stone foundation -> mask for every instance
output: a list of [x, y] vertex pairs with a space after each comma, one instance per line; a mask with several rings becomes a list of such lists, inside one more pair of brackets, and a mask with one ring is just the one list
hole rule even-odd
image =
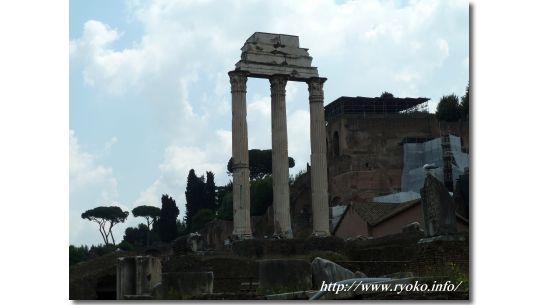
[[161, 282], [161, 263], [160, 258], [149, 256], [136, 256], [132, 257], [125, 257], [119, 258], [117, 262], [116, 283], [117, 300], [124, 300], [126, 295], [151, 295], [153, 287], [158, 283]]

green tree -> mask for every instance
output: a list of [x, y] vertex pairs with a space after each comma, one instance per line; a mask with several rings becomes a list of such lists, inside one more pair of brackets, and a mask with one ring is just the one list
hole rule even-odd
[[146, 219], [148, 230], [146, 238], [146, 245], [149, 246], [150, 242], [150, 235], [151, 225], [157, 221], [160, 216], [161, 212], [161, 211], [158, 207], [142, 205], [142, 206], [135, 207], [132, 211], [134, 217], [142, 217]]
[[176, 226], [178, 231], [178, 236], [181, 236], [186, 234], [187, 233], [187, 229], [186, 224], [185, 222], [178, 219], [176, 222]]
[[440, 101], [437, 107], [436, 115], [439, 120], [450, 122], [454, 122], [459, 120], [461, 116], [459, 110], [459, 98], [454, 94], [450, 94], [452, 95], [443, 96]]
[[89, 250], [89, 258], [91, 258], [105, 255], [106, 254], [110, 253], [116, 250], [118, 248], [114, 245], [110, 244], [106, 245], [100, 244], [96, 246], [94, 245], [92, 245]]
[[192, 220], [193, 216], [197, 213], [197, 211], [204, 208], [207, 197], [206, 190], [205, 181], [203, 176], [199, 177], [195, 173], [194, 169], [191, 169], [188, 174], [185, 194], [186, 198], [186, 212], [185, 219], [186, 225], [189, 231], [191, 228]]
[[[252, 216], [260, 216], [265, 214], [268, 207], [272, 205], [273, 196], [272, 179], [271, 175], [260, 179], [250, 181], [250, 193], [251, 207], [250, 211]], [[231, 182], [227, 185], [219, 188], [217, 197], [219, 206], [217, 216], [218, 219], [227, 220], [233, 220], [233, 186]]]
[[161, 211], [161, 215], [158, 221], [158, 226], [160, 239], [164, 242], [169, 242], [173, 240], [178, 237], [178, 233], [176, 224], [177, 218], [179, 214], [179, 210], [174, 199], [170, 196], [165, 194], [164, 196], [163, 194], [161, 200], [162, 204]]
[[462, 118], [467, 119], [468, 119], [469, 115], [469, 82], [468, 85], [467, 84], [465, 95], [461, 97], [461, 101], [459, 105], [459, 110]]
[[152, 227], [150, 226], [160, 217], [161, 211], [158, 207], [142, 205], [143, 206], [138, 206], [133, 209], [132, 212], [134, 217], [142, 217], [146, 219], [148, 229]]
[[89, 255], [89, 250], [87, 246], [83, 245], [79, 247], [73, 246], [75, 245], [70, 245], [69, 248], [69, 264], [72, 265], [76, 264], [83, 261], [87, 260]]
[[131, 251], [136, 250], [136, 247], [128, 242], [124, 240], [122, 240], [122, 242], [118, 244], [118, 248], [124, 251]]
[[112, 231], [113, 226], [118, 223], [123, 223], [130, 213], [128, 211], [124, 211], [120, 208], [115, 206], [101, 206], [93, 209], [88, 210], [81, 214], [81, 218], [86, 219], [90, 221], [96, 222], [99, 226], [99, 231], [106, 245], [110, 244], [109, 243], [109, 237], [113, 238], [112, 239], [112, 244], [115, 245], [114, 237]]
[[[250, 149], [249, 152], [249, 161], [250, 179], [253, 180], [260, 179], [268, 175], [272, 175], [272, 150], [268, 150]], [[228, 174], [233, 174], [233, 157], [229, 159], [227, 166]], [[289, 168], [293, 168], [295, 166], [295, 162], [292, 157], [288, 157]]]
[[233, 185], [231, 181], [224, 186], [217, 187], [217, 201], [218, 207], [217, 218], [224, 220], [233, 220]]
[[264, 177], [266, 178], [251, 181], [250, 198], [251, 196], [251, 207], [250, 211], [252, 216], [260, 216], [265, 214], [268, 207], [272, 205], [273, 198], [272, 177], [270, 176]]
[[123, 242], [129, 243], [131, 245], [135, 248], [140, 248], [144, 246], [147, 242], [147, 237], [150, 232], [148, 228], [145, 224], [141, 223], [136, 227], [129, 227], [125, 230], [123, 238]]
[[394, 98], [393, 94], [389, 92], [385, 91], [380, 95], [381, 100], [382, 99], [390, 99]]
[[208, 209], [200, 209], [193, 217], [191, 230], [189, 231], [193, 232], [201, 230], [206, 224], [215, 218], [215, 211]]
[[216, 209], [216, 188], [214, 178], [214, 173], [210, 171], [206, 172], [205, 194], [204, 207], [205, 209], [209, 209], [215, 211]]

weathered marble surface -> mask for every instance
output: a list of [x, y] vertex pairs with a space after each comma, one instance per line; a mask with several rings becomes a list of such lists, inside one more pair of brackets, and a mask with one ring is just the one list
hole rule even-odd
[[250, 217], [250, 193], [248, 147], [248, 138], [246, 96], [247, 73], [240, 71], [231, 71], [229, 74], [231, 86], [232, 100], [232, 142], [233, 170], [233, 195], [234, 227], [233, 234], [236, 238], [243, 239], [248, 239], [252, 237]]
[[287, 77], [282, 75], [276, 75], [270, 78], [271, 96], [272, 156], [272, 172], [273, 194], [274, 224], [274, 235], [280, 237], [289, 238], [293, 237], [291, 225], [290, 204], [289, 177], [288, 152], [287, 127], [286, 116], [286, 89]]
[[445, 187], [443, 183], [428, 173], [425, 179], [423, 188], [421, 190], [424, 224], [424, 229], [427, 237], [452, 234], [457, 232], [455, 208], [455, 204], [453, 199]]
[[331, 283], [335, 283], [343, 280], [350, 279], [355, 277], [355, 273], [329, 260], [324, 259], [317, 256], [312, 262], [312, 274], [314, 287], [319, 288], [324, 281], [327, 284]]
[[161, 281], [161, 261], [159, 257], [145, 256], [133, 256], [131, 257], [122, 257], [118, 259], [116, 275], [117, 273], [116, 283], [117, 299], [120, 300], [125, 299], [125, 295], [135, 296], [150, 295], [154, 286]]
[[299, 37], [291, 35], [256, 32], [250, 37], [247, 40], [242, 48], [241, 60], [236, 63], [236, 70], [249, 72], [249, 76], [256, 77], [267, 78], [279, 74], [288, 75], [291, 80], [305, 81], [312, 77], [318, 77], [318, 73], [317, 68], [311, 66], [312, 58], [308, 53], [308, 49], [299, 47]]

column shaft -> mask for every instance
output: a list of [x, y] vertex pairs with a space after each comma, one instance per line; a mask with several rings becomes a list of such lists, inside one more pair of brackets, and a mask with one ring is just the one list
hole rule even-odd
[[285, 238], [293, 238], [291, 225], [290, 206], [289, 179], [288, 149], [286, 111], [285, 88], [287, 81], [287, 76], [283, 75], [275, 75], [270, 78], [271, 92], [271, 115], [272, 137], [272, 171], [273, 193], [274, 225], [274, 235]]
[[311, 178], [312, 200], [313, 228], [313, 235], [318, 236], [330, 236], [329, 219], [328, 191], [327, 171], [326, 148], [326, 132], [323, 99], [323, 84], [327, 78], [319, 78], [315, 77], [310, 79], [308, 83], [310, 107], [310, 124], [311, 146]]
[[248, 147], [248, 134], [246, 117], [247, 113], [246, 104], [246, 91], [247, 73], [242, 72], [233, 71], [229, 73], [231, 86], [232, 100], [232, 130], [233, 182], [233, 225], [234, 223], [233, 235], [240, 239], [252, 238], [250, 218], [250, 193], [249, 170]]

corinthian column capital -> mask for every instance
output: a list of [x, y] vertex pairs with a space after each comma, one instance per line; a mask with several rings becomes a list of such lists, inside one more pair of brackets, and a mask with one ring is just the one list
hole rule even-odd
[[287, 83], [288, 77], [287, 75], [283, 75], [277, 74], [272, 76], [271, 76], [269, 80], [270, 82], [271, 93], [272, 95], [277, 94], [285, 94], [285, 88]]
[[228, 74], [230, 78], [231, 88], [231, 92], [246, 92], [246, 86], [248, 74], [248, 72], [242, 71], [230, 71]]
[[327, 78], [317, 77], [313, 77], [307, 80], [310, 102], [317, 102], [321, 99], [322, 102], [324, 93], [323, 89], [323, 85]]

